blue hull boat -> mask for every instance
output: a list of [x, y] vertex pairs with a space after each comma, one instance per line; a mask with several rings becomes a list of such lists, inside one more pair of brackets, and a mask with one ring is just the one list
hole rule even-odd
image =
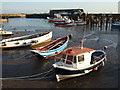
[[64, 37], [58, 39], [43, 47], [39, 49], [31, 50], [31, 52], [37, 55], [39, 55], [45, 58], [48, 58], [59, 54], [66, 48], [68, 44], [69, 38], [68, 36]]

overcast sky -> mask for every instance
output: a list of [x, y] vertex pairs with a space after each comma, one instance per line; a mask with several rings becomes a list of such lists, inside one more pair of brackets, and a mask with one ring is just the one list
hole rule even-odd
[[49, 10], [59, 8], [80, 8], [84, 9], [85, 12], [92, 13], [117, 13], [118, 11], [118, 1], [120, 0], [2, 0], [2, 5], [0, 5], [1, 6], [3, 6], [0, 9], [2, 8], [2, 12], [0, 13], [42, 13], [49, 12]]
[[120, 1], [120, 0], [0, 0], [3, 2], [116, 2]]

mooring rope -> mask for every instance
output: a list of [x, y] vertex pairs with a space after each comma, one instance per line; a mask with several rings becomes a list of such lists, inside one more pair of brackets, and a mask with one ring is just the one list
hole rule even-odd
[[[0, 78], [0, 80], [10, 80], [21, 79], [31, 78], [36, 77], [42, 75], [47, 74], [53, 70], [53, 68], [45, 72], [33, 75], [29, 76], [26, 76], [16, 77], [4, 78]], [[29, 80], [31, 79], [27, 79]], [[33, 80], [32, 78], [31, 80]]]
[[26, 58], [34, 56], [35, 55], [29, 55], [30, 53], [27, 54], [19, 58], [16, 59], [19, 60], [25, 57]]

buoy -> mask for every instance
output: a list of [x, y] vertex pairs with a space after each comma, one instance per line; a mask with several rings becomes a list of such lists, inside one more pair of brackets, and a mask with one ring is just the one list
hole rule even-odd
[[14, 27], [14, 30], [16, 30], [16, 27]]
[[73, 38], [73, 34], [70, 34], [69, 37], [71, 40]]

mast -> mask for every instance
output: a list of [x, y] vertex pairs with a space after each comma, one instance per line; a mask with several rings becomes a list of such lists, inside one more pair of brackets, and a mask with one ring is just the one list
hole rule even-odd
[[83, 49], [84, 45], [84, 41], [86, 40], [85, 36], [85, 32], [86, 26], [84, 26], [83, 33], [83, 37], [81, 41], [80, 39], [81, 47], [79, 48]]

